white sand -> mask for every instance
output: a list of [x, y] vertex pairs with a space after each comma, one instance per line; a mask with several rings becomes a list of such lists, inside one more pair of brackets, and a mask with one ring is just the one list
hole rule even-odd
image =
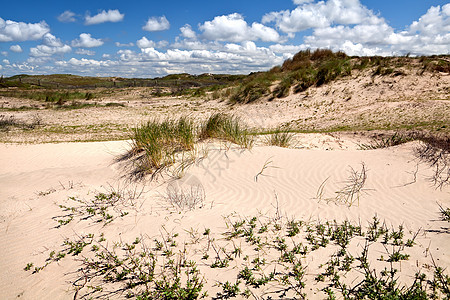
[[[418, 164], [412, 153], [413, 143], [387, 149], [364, 151], [354, 149], [326, 151], [323, 143], [316, 143], [316, 149], [287, 149], [275, 147], [256, 147], [251, 150], [230, 149], [224, 150], [217, 145], [211, 145], [208, 157], [189, 169], [181, 180], [171, 184], [202, 185], [206, 196], [203, 208], [179, 213], [164, 200], [168, 185], [163, 181], [147, 183], [135, 209], [130, 209], [130, 214], [105, 226], [85, 221], [74, 222], [56, 229], [57, 222], [51, 218], [62, 214], [59, 204], [67, 204], [69, 195], [88, 200], [101, 191], [124, 188], [121, 170], [114, 162], [115, 155], [125, 152], [128, 142], [105, 142], [100, 143], [43, 144], [33, 145], [0, 145], [0, 268], [0, 299], [12, 299], [18, 297], [26, 299], [70, 299], [74, 293], [70, 281], [74, 279], [79, 262], [70, 257], [51, 264], [36, 275], [22, 269], [31, 261], [37, 266], [44, 264], [52, 249], [61, 249], [62, 240], [84, 234], [104, 232], [111, 239], [133, 240], [137, 236], [157, 237], [163, 224], [167, 230], [178, 232], [192, 228], [202, 232], [205, 227], [216, 233], [225, 230], [223, 217], [235, 213], [244, 217], [258, 214], [274, 215], [276, 204], [283, 216], [306, 220], [350, 220], [364, 225], [376, 215], [389, 226], [405, 225], [406, 231], [423, 230], [417, 240], [418, 255], [428, 247], [433, 256], [441, 266], [450, 267], [450, 236], [447, 222], [440, 221], [438, 203], [450, 207], [450, 188], [438, 190], [427, 180], [432, 171], [424, 164]], [[323, 198], [335, 197], [335, 192], [344, 186], [352, 168], [357, 171], [361, 170], [363, 162], [367, 170], [367, 181], [358, 203], [350, 207], [316, 199], [318, 189], [325, 180]], [[429, 258], [423, 256], [402, 262], [405, 269], [429, 263]], [[208, 281], [206, 287], [212, 286], [221, 276], [219, 271], [204, 269]], [[304, 135], [301, 139], [312, 144], [317, 137]], [[267, 162], [267, 168], [255, 179]]]

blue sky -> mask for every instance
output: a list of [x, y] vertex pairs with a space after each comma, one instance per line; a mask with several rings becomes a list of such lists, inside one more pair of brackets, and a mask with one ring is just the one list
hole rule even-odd
[[7, 76], [18, 74], [44, 74], [65, 73], [95, 76], [149, 77], [185, 72], [194, 74], [207, 73], [246, 73], [268, 69], [303, 49], [327, 48], [344, 51], [350, 55], [417, 55], [450, 54], [450, 5], [448, 1], [428, 0], [393, 1], [377, 0], [290, 0], [268, 1], [243, 0], [215, 1], [84, 1], [39, 1], [23, 0], [3, 2], [0, 14], [0, 74]]

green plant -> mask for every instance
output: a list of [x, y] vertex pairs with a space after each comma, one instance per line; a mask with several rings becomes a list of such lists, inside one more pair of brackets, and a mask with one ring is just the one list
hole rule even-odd
[[450, 222], [450, 208], [445, 208], [438, 204], [441, 216], [441, 219], [444, 221]]
[[287, 128], [279, 128], [277, 129], [266, 139], [268, 144], [272, 146], [284, 147], [286, 148], [290, 146], [292, 141], [293, 135], [290, 128], [286, 127]]
[[270, 87], [272, 83], [276, 78], [273, 73], [264, 72], [262, 73], [257, 73], [249, 76], [245, 82], [241, 83], [230, 97], [230, 103], [250, 103], [263, 97], [269, 95], [270, 91]]
[[243, 125], [238, 117], [228, 115], [221, 113], [211, 115], [202, 125], [199, 135], [199, 138], [202, 139], [214, 138], [226, 140], [239, 145], [245, 148], [250, 148], [253, 142], [248, 129]]
[[174, 156], [177, 152], [191, 150], [194, 148], [195, 130], [193, 122], [185, 117], [182, 117], [176, 121], [167, 119], [162, 121], [152, 120], [134, 129], [132, 137], [132, 148], [127, 156], [134, 156], [135, 167], [134, 171], [137, 176], [142, 176], [148, 173], [152, 174], [161, 170], [165, 167], [172, 165], [175, 159]]
[[27, 263], [27, 264], [24, 268], [25, 272], [26, 271], [32, 270], [30, 269], [32, 268], [34, 264], [32, 263]]

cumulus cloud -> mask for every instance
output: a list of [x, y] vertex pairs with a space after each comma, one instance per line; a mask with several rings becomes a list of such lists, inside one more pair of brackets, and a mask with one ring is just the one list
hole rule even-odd
[[372, 24], [377, 24], [384, 21], [378, 17], [370, 10], [359, 2], [359, 0], [329, 0], [325, 2], [321, 1], [316, 3], [310, 3], [303, 1], [296, 1], [299, 6], [291, 11], [288, 10], [276, 12], [271, 12], [263, 16], [262, 23], [275, 23], [276, 27], [282, 31], [288, 33], [293, 33], [312, 28], [318, 28], [330, 26], [333, 24], [342, 24], [346, 25], [363, 23]]
[[38, 23], [31, 23], [17, 22], [9, 20], [4, 20], [0, 17], [0, 42], [22, 41], [35, 40], [41, 39], [46, 33], [50, 32], [50, 28], [44, 20]]
[[42, 40], [42, 44], [39, 45], [30, 49], [30, 57], [49, 57], [56, 54], [62, 54], [67, 53], [71, 51], [71, 47], [63, 43], [60, 39], [49, 33], [44, 35]]
[[58, 21], [65, 23], [76, 22], [75, 13], [69, 10], [66, 10], [57, 17]]
[[441, 7], [441, 6], [431, 7], [424, 15], [420, 17], [418, 21], [414, 21], [411, 25], [409, 29], [409, 34], [415, 34], [419, 33], [423, 35], [430, 36], [441, 34], [450, 33], [450, 4], [447, 4]]
[[192, 29], [192, 27], [188, 24], [187, 24], [180, 28], [181, 34], [184, 37], [190, 39], [194, 39], [196, 38], [196, 34]]
[[88, 15], [86, 15], [85, 20], [85, 24], [87, 25], [91, 25], [103, 23], [108, 22], [119, 22], [123, 20], [124, 18], [124, 14], [121, 14], [119, 10], [115, 9], [116, 10], [110, 10], [106, 11], [104, 10], [96, 15], [92, 16]]
[[11, 51], [16, 53], [20, 53], [24, 51], [23, 50], [20, 45], [12, 45], [10, 48]]
[[170, 24], [166, 17], [164, 16], [160, 16], [162, 17], [150, 17], [146, 23], [142, 28], [143, 30], [152, 32], [157, 31], [162, 31], [167, 30], [170, 28]]
[[155, 41], [149, 40], [145, 37], [143, 37], [135, 43], [140, 48], [142, 49], [147, 48], [154, 48], [156, 45]]
[[255, 22], [250, 27], [244, 19], [243, 16], [237, 13], [234, 13], [229, 15], [216, 16], [212, 21], [207, 21], [199, 26], [199, 29], [203, 32], [202, 37], [209, 40], [223, 41], [236, 42], [260, 40], [266, 42], [276, 42], [280, 41], [280, 34], [274, 29]]
[[100, 39], [96, 39], [90, 36], [92, 35], [88, 33], [82, 33], [81, 35], [80, 33], [79, 39], [76, 39], [72, 41], [72, 46], [75, 47], [90, 48], [102, 46], [105, 43]]
[[370, 22], [359, 24], [354, 26], [342, 25], [324, 27], [314, 29], [313, 34], [304, 38], [305, 45], [312, 48], [329, 48], [335, 50], [342, 50], [351, 55], [402, 55], [409, 53], [416, 55], [447, 54], [450, 52], [450, 16], [447, 12], [450, 8], [450, 3], [441, 7], [440, 6], [432, 7], [422, 16], [408, 27], [408, 30], [397, 32], [382, 19], [379, 19], [380, 22]]
[[91, 56], [95, 55], [96, 52], [91, 50], [83, 49], [78, 49], [74, 52], [77, 54], [82, 55], [86, 55]]
[[139, 48], [143, 49], [148, 48], [162, 47], [166, 47], [168, 44], [168, 42], [164, 40], [163, 41], [155, 42], [151, 40], [149, 40], [145, 37], [142, 37], [141, 39], [136, 42], [136, 44]]

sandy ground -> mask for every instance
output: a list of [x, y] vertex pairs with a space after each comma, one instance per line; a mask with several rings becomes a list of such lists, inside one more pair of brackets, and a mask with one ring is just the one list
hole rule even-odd
[[[227, 230], [224, 219], [230, 216], [252, 217], [256, 215], [267, 217], [279, 214], [287, 219], [294, 218], [307, 221], [346, 220], [365, 225], [376, 215], [390, 227], [404, 226], [406, 233], [419, 231], [415, 247], [409, 251], [411, 258], [401, 263], [401, 269], [412, 276], [417, 270], [429, 270], [431, 253], [437, 263], [445, 268], [450, 266], [450, 246], [449, 223], [440, 220], [438, 204], [450, 207], [450, 191], [448, 186], [441, 190], [435, 188], [428, 179], [432, 171], [427, 165], [417, 161], [412, 152], [417, 143], [410, 143], [391, 148], [365, 151], [359, 150], [354, 140], [313, 134], [297, 136], [299, 143], [294, 149], [258, 146], [250, 150], [243, 150], [218, 143], [208, 144], [208, 156], [189, 168], [180, 180], [169, 176], [152, 182], [147, 180], [138, 184], [127, 182], [123, 177], [123, 168], [113, 159], [127, 150], [127, 141], [84, 143], [19, 145], [15, 144], [0, 144], [0, 253], [0, 299], [73, 299], [75, 291], [71, 283], [76, 277], [81, 258], [88, 254], [84, 252], [79, 256], [68, 256], [57, 262], [52, 263], [36, 274], [23, 270], [27, 263], [33, 262], [35, 266], [43, 265], [53, 249], [63, 249], [62, 242], [66, 239], [73, 239], [89, 233], [99, 236], [103, 232], [109, 241], [131, 241], [138, 237], [145, 237], [150, 241], [163, 234], [162, 230], [180, 233], [180, 239], [188, 240], [188, 232], [203, 232], [206, 227], [217, 233], [217, 242], [224, 241], [219, 233]], [[106, 225], [79, 219], [58, 228], [54, 217], [63, 215], [60, 205], [74, 205], [69, 198], [89, 199], [101, 192], [113, 191], [138, 191], [138, 196], [124, 208], [130, 213]], [[367, 180], [358, 202], [350, 207], [329, 201], [348, 179], [351, 169], [361, 170], [363, 163], [367, 170]], [[205, 196], [201, 206], [191, 210], [181, 210], [167, 202], [168, 188], [175, 186], [182, 187], [201, 186]], [[200, 270], [206, 276], [205, 288], [212, 297], [219, 290], [215, 283], [232, 277], [232, 271], [208, 268], [208, 263], [199, 263]], [[307, 277], [317, 275], [317, 264], [323, 251], [316, 255], [312, 254], [307, 269]], [[308, 299], [324, 298], [313, 284], [308, 284]], [[356, 252], [363, 246], [356, 244], [349, 247]], [[199, 255], [192, 244], [191, 256]], [[323, 194], [317, 197], [322, 184]], [[266, 163], [267, 168], [258, 176]], [[111, 298], [124, 298], [123, 294]]]
[[[217, 282], [234, 281], [240, 266], [261, 255], [278, 266], [279, 262], [272, 250], [259, 254], [242, 238], [231, 241], [224, 239], [223, 233], [230, 230], [230, 220], [248, 220], [255, 215], [261, 220], [283, 222], [285, 229], [289, 220], [298, 219], [310, 224], [348, 220], [366, 228], [375, 215], [392, 231], [402, 225], [407, 237], [417, 234], [414, 247], [402, 249], [411, 257], [393, 264], [401, 270], [400, 281], [410, 283], [417, 271], [433, 276], [433, 261], [445, 268], [450, 267], [450, 223], [440, 220], [439, 205], [450, 208], [450, 186], [437, 189], [429, 180], [434, 170], [414, 156], [415, 142], [383, 149], [361, 151], [359, 144], [368, 143], [373, 132], [366, 132], [366, 136], [354, 135], [354, 131], [418, 128], [448, 132], [450, 121], [450, 74], [419, 74], [405, 69], [405, 76], [376, 76], [356, 74], [284, 99], [262, 100], [246, 105], [230, 105], [224, 99], [198, 98], [151, 98], [151, 89], [133, 88], [116, 91], [112, 95], [92, 100], [102, 105], [113, 102], [125, 107], [91, 107], [83, 109], [46, 109], [44, 103], [0, 97], [0, 117], [15, 118], [19, 125], [0, 132], [0, 203], [0, 292], [0, 299], [86, 299], [89, 288], [85, 287], [77, 295], [73, 283], [80, 275], [83, 258], [93, 256], [87, 248], [78, 255], [69, 255], [64, 241], [74, 241], [86, 235], [105, 236], [107, 247], [139, 238], [151, 244], [174, 233], [179, 233], [177, 253], [185, 249], [189, 258], [195, 260], [204, 280], [204, 288], [212, 298], [221, 290]], [[148, 178], [138, 183], [129, 181], [123, 164], [114, 160], [128, 149], [130, 128], [150, 119], [186, 115], [201, 121], [217, 111], [240, 116], [250, 127], [265, 130], [283, 125], [300, 130], [332, 133], [296, 134], [289, 149], [264, 146], [264, 137], [259, 137], [254, 148], [246, 150], [218, 142], [198, 145], [198, 161], [182, 172], [173, 172], [153, 181]], [[102, 193], [119, 193], [123, 200], [112, 208], [113, 222], [95, 222], [98, 215], [86, 219], [78, 215], [67, 224], [63, 224], [70, 214], [59, 206], [80, 208]], [[307, 300], [325, 298], [314, 278], [336, 249], [331, 247], [311, 252], [304, 258]], [[361, 174], [364, 167], [367, 177], [364, 186], [355, 195], [354, 202], [350, 207], [337, 201], [338, 192], [347, 186], [352, 173]], [[211, 243], [229, 250], [238, 243], [243, 245], [243, 255], [231, 262], [229, 268], [211, 268], [216, 253], [209, 247]], [[201, 202], [189, 209], [182, 209], [169, 200], [173, 191], [187, 194], [197, 192]], [[385, 247], [378, 245], [371, 253], [372, 263], [382, 268], [394, 246]], [[348, 247], [356, 258], [363, 248], [363, 241], [356, 238]], [[60, 260], [50, 259], [53, 251], [68, 254]], [[122, 299], [126, 295], [118, 293], [100, 298]], [[45, 268], [33, 274], [33, 269], [48, 264]], [[273, 240], [276, 233], [269, 230], [271, 235], [264, 237]], [[202, 234], [207, 227], [212, 236]], [[277, 288], [269, 284], [267, 292]], [[32, 262], [29, 272], [23, 269]], [[251, 260], [242, 259], [247, 253]], [[202, 260], [205, 253], [211, 257]]]
[[[205, 97], [169, 97], [153, 98], [151, 88], [131, 88], [120, 90], [113, 90], [110, 94], [101, 96], [90, 101], [82, 100], [78, 102], [105, 105], [109, 103], [118, 103], [125, 107], [92, 107], [81, 109], [44, 109], [46, 104], [38, 101], [0, 97], [0, 117], [12, 117], [27, 124], [40, 123], [32, 129], [12, 129], [8, 131], [0, 131], [0, 142], [46, 142], [69, 141], [100, 141], [116, 139], [127, 139], [131, 128], [152, 118], [176, 117], [182, 115], [202, 120], [217, 112], [222, 112], [239, 116], [249, 127], [260, 130], [289, 125], [293, 129], [312, 132], [384, 130], [419, 128], [423, 129], [448, 131], [450, 122], [450, 75], [445, 73], [426, 73], [417, 76], [415, 68], [400, 76], [371, 76], [370, 70], [362, 74], [356, 72], [351, 76], [345, 77], [320, 87], [311, 87], [307, 91], [296, 94], [292, 93], [287, 98], [269, 100], [265, 99], [244, 105], [231, 105], [223, 98], [212, 100], [212, 95]], [[21, 107], [35, 108], [31, 110], [20, 110]]]

